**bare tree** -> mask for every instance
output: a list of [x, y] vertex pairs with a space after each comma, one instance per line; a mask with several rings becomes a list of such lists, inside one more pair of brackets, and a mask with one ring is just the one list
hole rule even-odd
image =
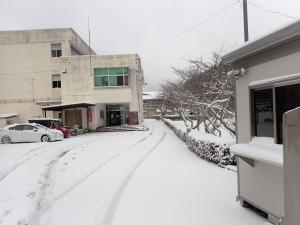
[[[162, 94], [164, 99], [175, 108], [185, 123], [187, 128], [195, 129], [199, 127], [200, 124], [204, 124], [206, 132], [219, 136], [221, 135], [221, 127], [223, 127], [235, 135], [234, 91], [234, 77], [228, 72], [232, 70], [231, 65], [225, 65], [222, 61], [221, 55], [215, 52], [209, 62], [204, 62], [202, 59], [198, 60], [188, 60], [189, 66], [183, 69], [172, 68], [179, 78], [175, 81], [171, 82], [166, 82], [162, 87]], [[191, 117], [195, 118], [197, 122], [195, 126], [189, 126], [187, 122]]]

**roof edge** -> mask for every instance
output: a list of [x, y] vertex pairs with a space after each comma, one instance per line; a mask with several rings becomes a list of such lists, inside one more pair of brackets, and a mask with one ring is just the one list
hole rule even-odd
[[225, 63], [232, 64], [240, 61], [267, 50], [281, 45], [296, 39], [300, 38], [300, 19], [295, 21], [277, 29], [272, 31], [271, 33], [266, 34], [251, 41], [245, 43], [236, 49], [224, 55], [223, 59]]

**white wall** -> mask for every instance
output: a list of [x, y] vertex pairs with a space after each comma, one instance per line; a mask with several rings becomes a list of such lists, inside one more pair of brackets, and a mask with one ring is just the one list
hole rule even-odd
[[[236, 81], [236, 87], [237, 119], [238, 143], [248, 143], [251, 139], [251, 116], [249, 82], [270, 78], [279, 77], [285, 75], [291, 74], [300, 73], [300, 51], [287, 55], [285, 54], [279, 58], [262, 55], [257, 57], [258, 58], [254, 63], [250, 62], [246, 62], [241, 64], [247, 69], [247, 74]], [[272, 56], [280, 53], [279, 49], [277, 53], [275, 48], [270, 54]], [[256, 65], [250, 65], [256, 63], [261, 59], [267, 61]], [[284, 51], [287, 51], [294, 46], [287, 46], [288, 49]], [[298, 42], [298, 47], [300, 42]]]

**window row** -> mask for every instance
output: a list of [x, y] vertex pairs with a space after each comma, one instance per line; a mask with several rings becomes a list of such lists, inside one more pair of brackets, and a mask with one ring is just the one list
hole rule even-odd
[[118, 67], [114, 68], [95, 68], [94, 71], [94, 83], [95, 87], [115, 86], [128, 86], [129, 84], [129, 71], [128, 67]]

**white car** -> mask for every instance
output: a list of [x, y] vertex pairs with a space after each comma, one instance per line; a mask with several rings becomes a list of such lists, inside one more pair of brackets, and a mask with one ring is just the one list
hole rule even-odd
[[5, 144], [9, 144], [15, 142], [46, 142], [63, 140], [64, 139], [63, 134], [60, 130], [50, 129], [38, 124], [30, 123], [24, 123], [22, 124], [15, 124], [7, 126], [1, 130], [0, 131], [0, 139], [1, 143]]

